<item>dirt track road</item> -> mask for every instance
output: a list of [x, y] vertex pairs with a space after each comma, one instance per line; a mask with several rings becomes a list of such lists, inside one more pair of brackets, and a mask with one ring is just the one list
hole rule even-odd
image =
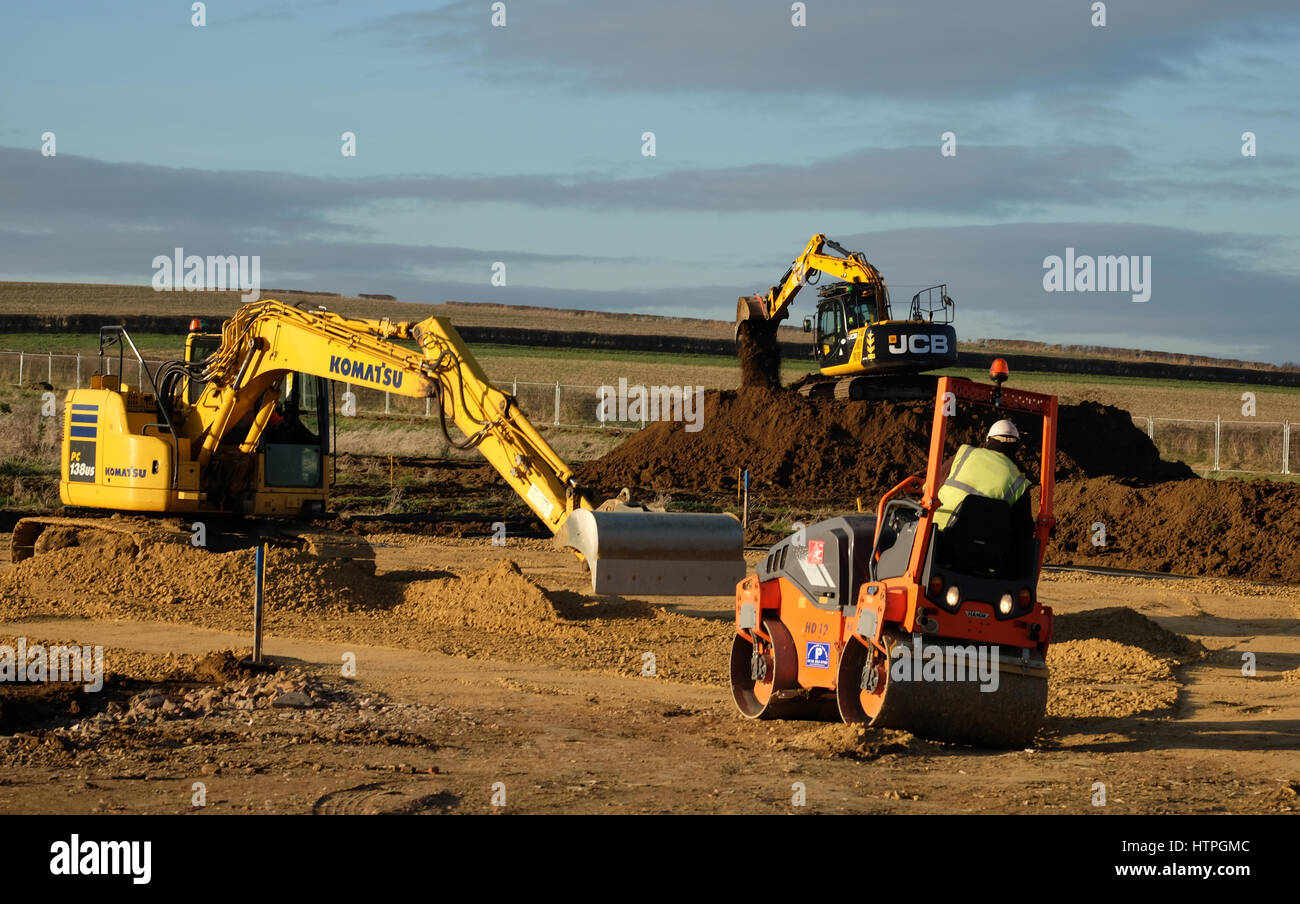
[[[346, 690], [348, 701], [309, 710], [270, 709], [118, 726], [91, 744], [61, 741], [34, 727], [0, 744], [0, 812], [696, 812], [1000, 812], [1271, 813], [1300, 811], [1300, 682], [1300, 643], [1295, 590], [1217, 582], [1157, 582], [1060, 576], [1043, 580], [1042, 597], [1089, 639], [1060, 647], [1063, 694], [1034, 751], [983, 751], [933, 744], [902, 734], [818, 723], [751, 723], [734, 714], [722, 674], [709, 684], [644, 678], [546, 654], [515, 662], [507, 636], [474, 651], [458, 640], [452, 656], [384, 630], [373, 613], [329, 613], [319, 632], [305, 619], [275, 623], [266, 649], [279, 663], [301, 666], [323, 684]], [[122, 662], [248, 646], [247, 635], [160, 620], [52, 619], [35, 615], [0, 623], [0, 637], [56, 638], [103, 645]], [[1091, 640], [1095, 622], [1124, 622], [1083, 612], [1126, 606], [1205, 646], [1198, 658], [1163, 672], [1153, 666], [1136, 678], [1101, 664], [1092, 680], [1083, 683], [1077, 665], [1116, 640]], [[396, 541], [381, 558], [381, 569], [396, 573], [483, 567], [485, 557], [509, 555], [546, 586], [578, 586], [567, 557], [539, 546], [485, 553], [481, 543], [422, 540], [407, 547]], [[676, 608], [693, 616], [670, 625], [702, 625], [719, 638], [728, 600], [680, 601]], [[344, 652], [356, 655], [356, 679], [339, 675]], [[1242, 676], [1242, 653], [1255, 654], [1257, 676]], [[196, 781], [206, 787], [205, 807], [193, 806]], [[356, 642], [373, 632], [389, 645]], [[1087, 714], [1097, 700], [1110, 701], [1097, 716]], [[806, 806], [793, 803], [802, 787]]]

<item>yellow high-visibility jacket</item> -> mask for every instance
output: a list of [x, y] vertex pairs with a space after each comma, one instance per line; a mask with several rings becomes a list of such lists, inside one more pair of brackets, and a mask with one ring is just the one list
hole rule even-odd
[[941, 529], [946, 527], [958, 504], [969, 494], [1003, 500], [1010, 506], [1016, 503], [1027, 489], [1028, 480], [1013, 461], [1004, 454], [974, 446], [964, 444], [959, 447], [950, 472], [938, 492], [939, 507], [934, 516], [934, 524]]

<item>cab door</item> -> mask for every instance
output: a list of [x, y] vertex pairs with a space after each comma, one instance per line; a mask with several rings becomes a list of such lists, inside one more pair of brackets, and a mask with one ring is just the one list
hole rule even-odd
[[288, 374], [281, 401], [263, 436], [262, 450], [265, 456], [265, 482], [268, 487], [325, 489], [325, 462], [330, 450], [328, 382], [320, 377], [299, 373]]
[[849, 360], [852, 348], [847, 332], [843, 308], [839, 301], [830, 301], [819, 305], [818, 312], [816, 346], [815, 350], [818, 363], [823, 368], [845, 363]]

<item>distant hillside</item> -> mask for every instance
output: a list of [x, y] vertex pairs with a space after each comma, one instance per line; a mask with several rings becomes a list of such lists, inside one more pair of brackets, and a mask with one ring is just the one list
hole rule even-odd
[[[402, 301], [381, 293], [365, 293], [360, 297], [287, 289], [262, 291], [262, 296], [291, 304], [320, 305], [359, 317], [416, 320], [431, 316], [449, 317], [458, 327], [477, 327], [483, 341], [510, 341], [510, 333], [533, 339], [540, 333], [558, 333], [555, 343], [592, 346], [594, 336], [644, 337], [637, 345], [652, 349], [723, 353], [734, 338], [732, 321], [468, 302], [419, 303]], [[7, 332], [37, 332], [72, 329], [93, 331], [92, 324], [102, 321], [136, 323], [141, 330], [149, 323], [170, 323], [195, 317], [216, 319], [230, 316], [241, 303], [238, 292], [156, 292], [149, 286], [85, 284], [0, 282], [0, 330]], [[1015, 339], [962, 340], [958, 346], [974, 360], [1001, 353], [1047, 358], [1253, 370], [1300, 374], [1300, 368], [1192, 355], [1096, 346], [1058, 345]], [[781, 327], [780, 340], [790, 354], [807, 356], [812, 342], [799, 325]], [[719, 311], [730, 308], [724, 301]]]
[[1051, 344], [1036, 341], [1004, 339], [979, 339], [959, 342], [962, 351], [1033, 355], [1066, 358], [1081, 358], [1127, 362], [1146, 362], [1182, 366], [1234, 368], [1289, 373], [1300, 373], [1300, 366], [1272, 364], [1206, 356], [1088, 345]]

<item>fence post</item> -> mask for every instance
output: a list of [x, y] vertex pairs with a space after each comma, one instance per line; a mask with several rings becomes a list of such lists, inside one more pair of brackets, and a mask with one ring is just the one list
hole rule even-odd
[[431, 411], [431, 396], [426, 396], [425, 413], [426, 418], [430, 417]]
[[1220, 450], [1221, 428], [1221, 416], [1216, 414], [1215, 429], [1215, 437], [1214, 452], [1213, 471], [1218, 472], [1220, 469]]
[[517, 377], [513, 379], [512, 390], [512, 396], [517, 398], [518, 394], [518, 382]]
[[77, 352], [76, 359], [76, 385], [73, 387], [77, 389], [81, 388], [81, 367], [80, 354]]
[[1289, 421], [1284, 421], [1283, 426], [1282, 453], [1282, 469], [1281, 473], [1284, 475], [1290, 474], [1289, 467], [1289, 448], [1290, 428]]
[[1148, 436], [1154, 444], [1154, 418], [1150, 416], [1147, 417], [1148, 423]]
[[559, 381], [557, 382], [555, 391], [554, 414], [554, 425], [559, 427], [560, 421], [561, 389]]
[[21, 387], [23, 383], [24, 355], [20, 350], [19, 360], [18, 377], [18, 385]]
[[48, 357], [47, 372], [47, 381], [51, 387], [53, 386], [52, 371], [52, 353], [49, 353]]
[[390, 393], [386, 390], [384, 394], [385, 400], [385, 407], [384, 411], [385, 415], [390, 414]]

